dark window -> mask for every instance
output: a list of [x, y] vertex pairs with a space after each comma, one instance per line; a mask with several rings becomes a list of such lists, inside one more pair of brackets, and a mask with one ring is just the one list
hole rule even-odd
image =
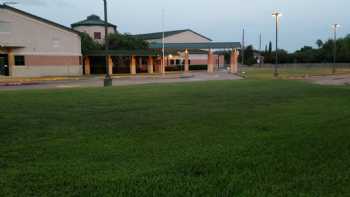
[[170, 65], [174, 65], [175, 63], [175, 61], [174, 60], [170, 60]]
[[15, 56], [15, 65], [18, 66], [24, 66], [25, 64], [25, 57], [23, 56]]
[[176, 61], [176, 65], [180, 65], [180, 60], [178, 58]]
[[101, 38], [101, 32], [94, 32], [94, 39], [100, 40]]

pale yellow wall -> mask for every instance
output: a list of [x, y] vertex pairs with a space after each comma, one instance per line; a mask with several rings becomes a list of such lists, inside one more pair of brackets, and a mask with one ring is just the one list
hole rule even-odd
[[29, 54], [34, 55], [68, 55], [81, 56], [81, 41], [79, 35], [75, 33], [54, 26], [34, 19], [17, 13], [6, 9], [0, 9], [0, 21], [9, 23], [10, 27], [9, 32], [0, 32], [0, 45], [15, 46], [23, 46], [23, 48], [18, 49], [14, 49], [14, 54], [20, 54], [25, 55]]
[[[95, 40], [101, 43], [105, 42], [104, 41], [105, 35], [105, 31], [104, 27], [100, 26], [79, 26], [74, 28], [74, 30], [81, 32], [84, 32], [90, 35], [91, 38], [94, 38], [94, 33], [96, 32], [100, 32], [101, 34], [101, 39], [99, 40]], [[109, 27], [108, 30], [109, 33], [116, 33], [115, 29], [113, 27]]]

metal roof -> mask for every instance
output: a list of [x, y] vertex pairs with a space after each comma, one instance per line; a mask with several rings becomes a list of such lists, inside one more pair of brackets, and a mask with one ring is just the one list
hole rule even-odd
[[133, 56], [131, 55], [140, 56], [158, 56], [160, 55], [160, 51], [154, 50], [109, 50], [107, 51], [103, 50], [100, 50], [96, 51], [89, 51], [85, 54], [83, 55], [90, 56], [104, 56], [108, 55], [115, 56]]
[[[193, 33], [210, 41], [212, 41], [211, 39], [190, 29], [183, 29], [183, 30], [165, 31], [164, 34], [165, 37], [168, 37], [185, 32], [189, 32], [188, 31]], [[146, 40], [148, 40], [161, 39], [163, 36], [163, 32], [156, 32], [154, 33], [139, 34], [133, 36]]]
[[[206, 43], [166, 43], [164, 44], [166, 49], [180, 49], [178, 50], [185, 49], [225, 49], [240, 48], [241, 46], [240, 42], [208, 42]], [[153, 49], [162, 49], [162, 43], [150, 43], [150, 48]]]
[[[72, 28], [80, 26], [104, 26], [105, 24], [106, 23], [102, 20], [101, 20], [99, 16], [95, 15], [92, 15], [88, 16], [85, 20], [75, 23], [74, 22], [71, 26]], [[113, 24], [109, 23], [108, 22], [108, 26], [111, 27], [115, 28], [115, 30], [117, 26]]]

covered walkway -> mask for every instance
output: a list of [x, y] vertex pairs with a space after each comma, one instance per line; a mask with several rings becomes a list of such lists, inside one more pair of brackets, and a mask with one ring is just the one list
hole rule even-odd
[[[121, 73], [129, 73], [134, 76], [138, 73], [147, 73], [151, 74], [156, 73], [165, 74], [170, 63], [169, 59], [174, 55], [182, 57], [184, 61], [178, 63], [184, 66], [182, 70], [184, 73], [190, 72], [190, 60], [189, 58], [192, 51], [200, 51], [202, 54], [207, 52], [207, 72], [212, 73], [217, 71], [214, 60], [214, 54], [215, 50], [229, 50], [231, 54], [230, 61], [230, 72], [234, 74], [238, 72], [238, 59], [239, 53], [237, 49], [240, 48], [240, 43], [236, 42], [210, 42], [206, 43], [168, 43], [164, 44], [165, 52], [165, 57], [163, 58], [163, 43], [150, 43], [150, 50], [120, 50], [98, 51], [91, 51], [84, 55], [84, 73], [87, 75], [92, 74], [103, 74], [101, 73], [96, 73], [96, 61], [92, 61], [100, 58], [100, 67], [104, 74], [107, 72], [111, 75]], [[106, 65], [106, 60], [108, 59], [107, 63], [108, 67]]]

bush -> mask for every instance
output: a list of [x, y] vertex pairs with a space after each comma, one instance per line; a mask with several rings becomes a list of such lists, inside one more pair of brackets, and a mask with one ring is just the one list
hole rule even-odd
[[189, 68], [191, 70], [207, 70], [208, 66], [206, 65], [190, 65]]

